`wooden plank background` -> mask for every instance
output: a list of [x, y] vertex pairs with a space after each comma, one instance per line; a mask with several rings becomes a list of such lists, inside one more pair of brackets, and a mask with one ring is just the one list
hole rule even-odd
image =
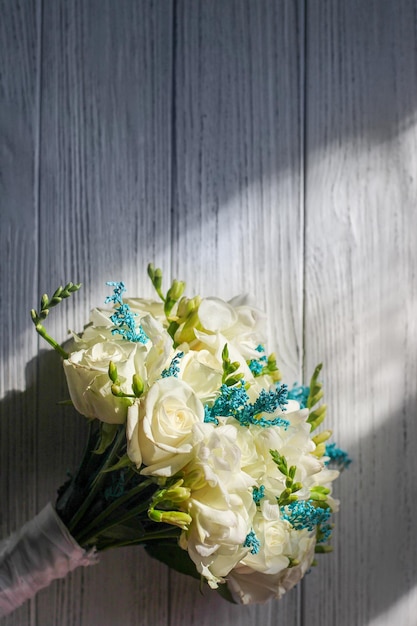
[[334, 550], [283, 601], [247, 608], [228, 605], [214, 594], [200, 595], [195, 581], [176, 574], [148, 558], [140, 549], [125, 549], [104, 554], [99, 566], [73, 573], [0, 622], [1, 626], [207, 626], [218, 624], [309, 626], [415, 626], [417, 622], [417, 550], [415, 477], [417, 473], [417, 253], [416, 176], [417, 154], [417, 10], [414, 0], [162, 0], [0, 0], [0, 361], [0, 537], [6, 536], [45, 506], [81, 455], [85, 431], [84, 419], [55, 405], [66, 393], [58, 359], [37, 340], [28, 313], [42, 293], [67, 280], [82, 281], [85, 288], [50, 319], [51, 334], [64, 341], [68, 328], [81, 329], [90, 309], [106, 296], [105, 280], [124, 279], [132, 294], [151, 295], [145, 265], [152, 259], [170, 276], [186, 279], [189, 291], [228, 298], [242, 291], [252, 293], [268, 314], [270, 346], [276, 350], [288, 383], [309, 377], [314, 365], [322, 359], [330, 425], [338, 442], [350, 451], [354, 463], [335, 488], [342, 502], [334, 535]]

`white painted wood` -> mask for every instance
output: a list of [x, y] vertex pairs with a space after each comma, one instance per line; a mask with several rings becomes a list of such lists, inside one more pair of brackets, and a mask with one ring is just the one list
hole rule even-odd
[[163, 267], [167, 276], [187, 279], [188, 291], [228, 298], [244, 290], [253, 294], [269, 316], [270, 347], [275, 348], [288, 382], [310, 374], [317, 361], [325, 361], [323, 377], [335, 439], [351, 453], [354, 463], [335, 488], [343, 503], [337, 515], [333, 555], [323, 557], [303, 585], [280, 602], [248, 609], [228, 605], [215, 594], [200, 596], [197, 583], [150, 560], [140, 549], [126, 549], [103, 555], [101, 565], [67, 577], [0, 622], [1, 626], [164, 626], [282, 624], [289, 626], [362, 626], [415, 625], [417, 583], [414, 478], [417, 472], [416, 367], [416, 175], [416, 25], [414, 0], [308, 2], [263, 0], [162, 0], [156, 1], [4, 0], [0, 5], [0, 195], [1, 209], [0, 248], [0, 388], [0, 528], [2, 537], [39, 511], [78, 462], [84, 439], [84, 419], [54, 403], [67, 395], [58, 359], [39, 345], [27, 313], [41, 294], [70, 279], [84, 282], [84, 289], [47, 320], [49, 329], [61, 342], [69, 328], [80, 330], [91, 307], [104, 301], [106, 280], [124, 279], [131, 294], [152, 295], [145, 271], [149, 259]]
[[[268, 314], [271, 349], [279, 350], [280, 362], [291, 383], [300, 376], [302, 329], [302, 256], [303, 250], [301, 188], [303, 176], [302, 149], [302, 105], [300, 57], [295, 52], [303, 47], [301, 2], [255, 2], [237, 0], [211, 3], [187, 1], [177, 3], [176, 22], [174, 200], [172, 251], [177, 275], [186, 279], [192, 293], [230, 298], [239, 293], [250, 293]], [[270, 624], [282, 623], [291, 626], [298, 624], [298, 593], [296, 589], [280, 602], [264, 607], [231, 607], [213, 595], [202, 598], [196, 593], [198, 586], [172, 573], [171, 578], [171, 618], [173, 624]]]
[[302, 129], [303, 109], [301, 88], [303, 37], [303, 14], [300, 2], [249, 1], [209, 2], [178, 1], [176, 20], [174, 199], [174, 266], [194, 290], [214, 293], [225, 299], [242, 292], [252, 294], [261, 308], [268, 311], [270, 319], [269, 334], [279, 345], [280, 359], [290, 379], [300, 374], [302, 265], [302, 223], [301, 198], [303, 179], [302, 148]]
[[[150, 259], [170, 270], [171, 114], [172, 19], [170, 4], [97, 2], [55, 2], [43, 2], [43, 66], [41, 138], [41, 211], [40, 272], [42, 288], [50, 288], [68, 279], [85, 283], [83, 291], [66, 306], [67, 314], [55, 315], [50, 326], [61, 340], [66, 327], [82, 327], [91, 306], [101, 305], [109, 291], [105, 280], [124, 280], [131, 295], [153, 293], [145, 270]], [[39, 596], [36, 603], [38, 623], [92, 625], [166, 624], [168, 619], [167, 568], [149, 559], [139, 548], [103, 554], [100, 566], [80, 572]], [[40, 372], [40, 412], [38, 444], [43, 454], [39, 456], [38, 469], [42, 487], [40, 495], [45, 501], [65, 476], [65, 470], [78, 462], [85, 437], [85, 423], [70, 411], [57, 413], [53, 400], [66, 392], [64, 385], [50, 392], [50, 377], [43, 367]], [[50, 473], [51, 462], [56, 470]]]
[[[38, 207], [37, 196], [38, 174], [38, 138], [39, 30], [40, 26], [36, 3], [28, 1], [24, 6], [10, 2], [2, 3], [0, 25], [0, 96], [1, 102], [0, 125], [0, 286], [0, 353], [1, 357], [0, 384], [0, 531], [2, 538], [31, 518], [36, 509], [38, 484], [36, 472], [36, 423], [33, 418], [36, 414], [37, 369], [35, 359], [38, 349], [38, 341], [33, 331], [28, 309], [37, 294], [37, 269]], [[32, 623], [32, 607], [28, 604], [6, 621], [8, 626], [18, 626]]]
[[415, 491], [417, 430], [416, 409], [417, 384], [416, 371], [417, 326], [416, 321], [416, 279], [417, 189], [416, 178], [417, 130], [415, 113], [417, 86], [415, 10], [414, 2], [312, 2], [307, 15], [306, 258], [305, 344], [306, 374], [320, 358], [326, 363], [323, 375], [336, 440], [352, 454], [353, 466], [342, 476], [336, 489], [342, 501], [334, 538], [335, 554], [321, 557], [319, 567], [306, 579], [303, 609], [304, 623], [347, 626], [402, 624], [410, 626], [416, 623], [417, 599], [416, 537], [415, 526], [416, 504]]

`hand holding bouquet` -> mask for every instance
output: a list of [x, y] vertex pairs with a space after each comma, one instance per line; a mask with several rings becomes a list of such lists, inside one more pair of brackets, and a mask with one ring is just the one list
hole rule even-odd
[[[325, 419], [326, 406], [318, 404], [323, 396], [318, 378], [321, 366], [317, 367], [308, 387], [296, 386], [289, 390], [281, 379], [274, 354], [266, 353], [262, 313], [240, 297], [228, 302], [216, 298], [184, 297], [185, 283], [174, 280], [167, 292], [162, 292], [162, 272], [150, 265], [147, 271], [161, 302], [124, 298], [124, 283], [107, 283], [113, 292], [105, 301], [109, 308], [94, 310], [82, 335], [74, 334], [70, 347], [65, 350], [49, 336], [43, 323], [51, 309], [80, 288], [71, 283], [42, 298], [40, 312], [31, 311], [37, 331], [61, 354], [72, 404], [89, 422], [89, 435], [84, 457], [78, 470], [59, 491], [55, 509], [60, 519], [55, 521], [66, 536], [65, 558], [74, 566], [94, 563], [96, 553], [116, 546], [141, 545], [153, 556], [177, 570], [198, 577], [231, 601], [247, 604], [279, 597], [298, 582], [314, 562], [315, 552], [329, 552], [330, 517], [339, 504], [332, 496], [332, 483], [339, 472], [328, 465], [335, 460], [340, 467], [349, 463], [346, 454], [327, 441], [331, 434], [328, 429], [312, 435]], [[0, 560], [0, 610], [4, 596], [3, 611], [13, 608], [13, 575], [2, 575], [11, 568], [10, 545], [16, 546], [27, 538], [26, 531], [6, 542]], [[18, 604], [50, 581], [46, 579], [19, 597]], [[64, 575], [74, 567], [62, 568], [55, 578]]]

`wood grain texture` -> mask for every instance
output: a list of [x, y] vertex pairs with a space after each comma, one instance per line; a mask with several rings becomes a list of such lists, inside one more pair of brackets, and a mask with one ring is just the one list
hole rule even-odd
[[[4, 306], [12, 304], [27, 320], [28, 309], [36, 303], [39, 294], [69, 280], [84, 282], [84, 289], [47, 320], [50, 333], [60, 341], [65, 339], [68, 328], [81, 330], [91, 306], [102, 304], [109, 290], [104, 281], [124, 279], [131, 294], [152, 294], [145, 268], [150, 259], [170, 270], [171, 115], [172, 19], [170, 3], [134, 2], [44, 2], [36, 9], [42, 13], [40, 116], [37, 127], [40, 138], [39, 191], [40, 197], [39, 235], [31, 231], [31, 211], [25, 207], [15, 221], [33, 237], [33, 241], [19, 242], [18, 231], [4, 232], [10, 247], [19, 243], [8, 255], [2, 252], [2, 264], [20, 269], [31, 289], [22, 290], [19, 302], [10, 297]], [[42, 593], [31, 603], [5, 620], [5, 624], [53, 625], [167, 624], [167, 569], [147, 558], [141, 549], [104, 554], [99, 567], [76, 573]], [[21, 436], [9, 425], [7, 438], [2, 438], [2, 446], [20, 452], [1, 468], [9, 475], [19, 472], [9, 486], [9, 498], [18, 513], [7, 522], [19, 525], [52, 499], [58, 487], [78, 464], [86, 435], [85, 421], [70, 410], [57, 407], [55, 402], [67, 396], [58, 357], [45, 350], [36, 362], [39, 372], [37, 405], [33, 389], [26, 389], [26, 406], [16, 406], [27, 424]], [[27, 68], [19, 47], [30, 46], [35, 33], [14, 33], [16, 20], [22, 16], [27, 20], [31, 17], [27, 7], [13, 9], [4, 29], [12, 33], [17, 41], [7, 42], [16, 55], [14, 62], [5, 59], [11, 75], [18, 63], [36, 85], [36, 68]], [[17, 159], [23, 163], [25, 152], [21, 146], [12, 146]], [[12, 368], [25, 367], [27, 352], [15, 360]], [[15, 319], [4, 336], [25, 336], [14, 328]], [[10, 197], [12, 215], [20, 196]], [[34, 345], [32, 353], [36, 353], [37, 337], [29, 328]], [[6, 88], [23, 90], [27, 86], [9, 84]], [[9, 291], [14, 281], [3, 278]], [[10, 130], [18, 130], [19, 117]], [[34, 165], [24, 173], [33, 176]]]
[[[109, 291], [105, 280], [124, 280], [131, 295], [152, 293], [145, 267], [151, 259], [170, 270], [171, 117], [172, 17], [169, 3], [135, 2], [44, 2], [41, 151], [41, 209], [40, 276], [45, 289], [69, 280], [84, 282], [84, 290], [66, 306], [50, 325], [57, 337], [63, 340], [65, 328], [81, 328], [91, 306], [101, 305]], [[138, 548], [103, 554], [101, 566], [81, 572], [39, 595], [36, 602], [38, 624], [92, 625], [167, 624], [167, 569], [151, 560]], [[38, 470], [42, 487], [41, 497], [46, 501], [65, 476], [65, 470], [77, 464], [85, 436], [85, 423], [69, 411], [57, 415], [61, 426], [56, 429], [57, 413], [53, 400], [66, 392], [63, 384], [51, 391], [47, 367], [41, 369], [40, 388], [39, 455]]]
[[268, 315], [269, 348], [276, 349], [287, 382], [307, 377], [321, 359], [331, 427], [340, 446], [348, 448], [354, 462], [335, 487], [343, 503], [336, 519], [333, 555], [320, 558], [319, 567], [279, 603], [247, 608], [229, 605], [215, 594], [199, 595], [198, 583], [150, 560], [139, 548], [105, 553], [99, 566], [75, 572], [0, 622], [1, 626], [190, 626], [280, 624], [287, 626], [415, 626], [417, 609], [416, 518], [417, 430], [417, 319], [416, 186], [417, 24], [415, 0], [351, 0], [256, 0], [88, 0], [0, 0], [0, 198], [2, 219], [0, 233], [0, 394], [0, 533], [4, 536], [33, 516], [49, 500], [79, 460], [85, 437], [85, 419], [54, 404], [67, 395], [58, 357], [39, 345], [27, 312], [43, 293], [68, 280], [83, 281], [84, 289], [47, 320], [51, 334], [62, 342], [69, 328], [80, 330], [92, 306], [100, 305], [107, 294], [105, 280], [124, 280], [131, 294], [152, 295], [145, 271], [149, 259], [164, 268], [166, 276], [186, 279], [189, 292], [228, 298], [240, 292], [250, 292]]
[[394, 5], [388, 2], [312, 2], [307, 15], [306, 252], [305, 350], [307, 374], [320, 358], [325, 362], [324, 378], [336, 440], [352, 454], [353, 465], [336, 486], [342, 502], [340, 513], [336, 516], [335, 553], [329, 558], [321, 558], [319, 568], [306, 579], [303, 609], [304, 624], [385, 626], [394, 623], [410, 626], [416, 623], [417, 585], [415, 516], [417, 512], [415, 492], [417, 429], [416, 410], [417, 286], [416, 281], [417, 259], [415, 245], [417, 229], [415, 168], [417, 150], [416, 103], [417, 86], [415, 2], [400, 1]]
[[[0, 273], [1, 294], [0, 299], [0, 355], [1, 359], [0, 388], [0, 536], [5, 537], [33, 516], [36, 507], [38, 485], [36, 477], [36, 424], [32, 417], [36, 414], [36, 391], [37, 381], [35, 357], [38, 350], [38, 341], [31, 328], [32, 324], [28, 311], [38, 292], [36, 270], [37, 262], [38, 210], [37, 185], [38, 153], [39, 81], [40, 61], [39, 57], [40, 25], [36, 2], [28, 1], [25, 5], [15, 2], [0, 2], [0, 67], [0, 97], [1, 103], [0, 126], [0, 248], [1, 252]], [[32, 607], [28, 604], [5, 622], [9, 626], [32, 624]], [[34, 267], [34, 277], [28, 271], [29, 267]]]
[[[173, 172], [174, 199], [172, 252], [175, 274], [186, 279], [191, 292], [228, 298], [241, 293], [253, 294], [258, 305], [268, 313], [271, 348], [278, 350], [280, 362], [291, 383], [300, 376], [302, 340], [302, 186], [303, 174], [302, 151], [302, 105], [300, 56], [303, 20], [300, 2], [266, 2], [236, 1], [207, 3], [185, 0], [177, 3], [175, 25], [175, 148]], [[256, 623], [296, 625], [298, 618], [298, 594], [296, 590], [281, 602], [265, 607], [231, 607], [211, 594], [202, 599], [195, 594], [198, 586], [172, 573], [171, 578], [171, 624], [252, 624]]]

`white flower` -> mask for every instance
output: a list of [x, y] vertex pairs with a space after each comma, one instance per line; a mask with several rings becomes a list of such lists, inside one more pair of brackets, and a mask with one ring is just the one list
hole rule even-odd
[[180, 371], [179, 377], [191, 386], [196, 394], [201, 400], [204, 403], [214, 400], [222, 383], [222, 373], [223, 375], [222, 365], [217, 358], [206, 349], [197, 351], [189, 349], [179, 363]]
[[119, 398], [114, 396], [111, 391], [111, 382], [108, 375], [109, 362], [112, 361], [116, 364], [122, 387], [126, 385], [129, 392], [133, 375], [137, 374], [144, 376], [144, 364], [146, 353], [146, 346], [122, 340], [108, 339], [110, 340], [93, 343], [90, 347], [72, 352], [63, 363], [71, 398], [77, 411], [89, 418], [95, 418], [108, 423], [124, 423], [127, 416], [127, 409], [131, 402], [129, 398]]
[[289, 567], [275, 574], [269, 574], [257, 571], [246, 565], [240, 563], [228, 574], [228, 587], [236, 601], [247, 605], [254, 603], [264, 603], [272, 599], [279, 599], [289, 590], [298, 583], [310, 567], [314, 558], [315, 539], [310, 533], [305, 535], [298, 542], [299, 563], [293, 567]]
[[280, 518], [279, 508], [277, 504], [272, 504], [266, 499], [262, 499], [260, 510], [256, 514], [253, 521], [253, 530], [260, 544], [258, 552], [254, 553], [249, 552], [241, 562], [256, 571], [263, 572], [269, 574], [276, 574], [286, 568], [289, 564], [289, 559], [287, 555], [289, 547], [288, 543], [289, 539], [289, 524]]
[[251, 520], [256, 508], [249, 490], [238, 492], [229, 492], [227, 498], [218, 486], [213, 487], [208, 486], [194, 493], [188, 502], [187, 512], [191, 515], [192, 521], [189, 530], [182, 533], [180, 540], [181, 547], [188, 550], [189, 555], [195, 564], [198, 571], [205, 576], [210, 586], [215, 588], [246, 553], [247, 549], [243, 545], [251, 526]]
[[249, 305], [247, 297], [243, 296], [239, 296], [227, 302], [215, 297], [204, 298], [201, 302], [198, 312], [199, 319], [204, 330], [209, 332], [220, 333], [225, 336], [227, 341], [237, 346], [246, 359], [260, 357], [255, 349], [259, 344], [264, 342], [265, 338], [263, 327], [264, 325], [265, 315], [258, 309]]
[[186, 383], [173, 377], [166, 377], [155, 382], [141, 401], [136, 401], [128, 410], [128, 453], [133, 461], [139, 466], [142, 461], [147, 467], [142, 470], [142, 474], [168, 477], [174, 475], [192, 458], [193, 452], [192, 433], [193, 425], [204, 421], [204, 407], [193, 391]]
[[187, 473], [200, 469], [203, 473], [206, 481], [211, 487], [219, 486], [222, 491], [227, 503], [228, 493], [233, 490], [245, 490], [252, 486], [254, 482], [252, 477], [241, 470], [241, 451], [237, 443], [237, 431], [234, 425], [221, 425], [216, 427], [211, 424], [196, 424], [193, 431], [194, 447], [194, 459], [187, 467]]
[[139, 298], [125, 298], [124, 303], [128, 304], [132, 312], [133, 313], [138, 315], [139, 319], [149, 314], [155, 319], [162, 323], [168, 324], [165, 316], [163, 303], [160, 301], [156, 301], [147, 299]]
[[152, 344], [146, 359], [146, 383], [149, 388], [159, 377], [170, 356], [173, 356], [174, 352], [172, 345], [172, 339], [159, 321], [150, 315], [146, 315], [141, 320], [141, 324], [144, 331]]

